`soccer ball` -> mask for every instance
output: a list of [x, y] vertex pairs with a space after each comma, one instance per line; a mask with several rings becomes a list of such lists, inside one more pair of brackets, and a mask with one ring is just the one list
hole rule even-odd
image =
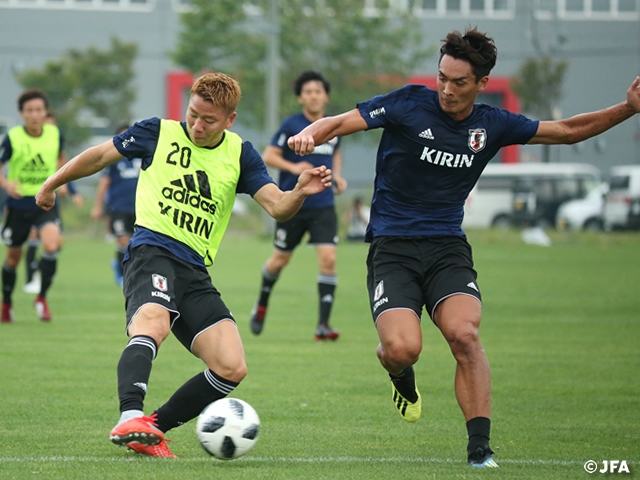
[[253, 448], [257, 441], [260, 425], [260, 420], [256, 412], [251, 405], [242, 400], [234, 398], [224, 398], [210, 404], [202, 411], [197, 420], [196, 429], [197, 436], [202, 446], [209, 454], [219, 459], [227, 460], [237, 458], [245, 454]]

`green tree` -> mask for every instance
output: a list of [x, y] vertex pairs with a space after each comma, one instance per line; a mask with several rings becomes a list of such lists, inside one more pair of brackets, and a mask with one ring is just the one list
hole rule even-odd
[[40, 69], [30, 69], [16, 76], [18, 81], [24, 88], [38, 88], [44, 91], [49, 98], [50, 108], [56, 115], [58, 124], [64, 133], [69, 149], [79, 145], [91, 137], [91, 129], [82, 118], [87, 116], [107, 119], [112, 129], [122, 122], [131, 119], [131, 105], [137, 95], [133, 86], [133, 62], [137, 54], [138, 46], [133, 43], [124, 43], [112, 37], [110, 49], [102, 50], [91, 47], [84, 51], [71, 49], [61, 59], [49, 61]]
[[[511, 86], [521, 102], [523, 111], [528, 112], [536, 116], [541, 120], [554, 120], [555, 112], [563, 94], [562, 89], [565, 74], [568, 67], [568, 61], [554, 62], [550, 56], [544, 56], [539, 58], [530, 58], [525, 61], [511, 81]], [[550, 145], [543, 145], [543, 162], [550, 162]]]
[[[363, 0], [279, 0], [280, 24], [280, 84], [281, 112], [285, 115], [298, 111], [299, 107], [292, 91], [293, 80], [305, 69], [320, 70], [332, 84], [330, 114], [354, 108], [356, 102], [377, 94], [385, 93], [404, 84], [408, 76], [436, 50], [424, 47], [419, 22], [409, 12], [383, 11], [377, 16], [365, 16]], [[262, 126], [265, 107], [266, 53], [267, 29], [260, 15], [250, 15], [244, 2], [236, 0], [192, 0], [190, 9], [181, 15], [182, 27], [176, 48], [171, 54], [175, 63], [195, 74], [208, 70], [226, 71], [239, 80], [243, 90], [243, 98], [240, 106], [242, 121], [254, 126]], [[250, 3], [259, 12], [268, 12], [268, 0], [255, 0]]]

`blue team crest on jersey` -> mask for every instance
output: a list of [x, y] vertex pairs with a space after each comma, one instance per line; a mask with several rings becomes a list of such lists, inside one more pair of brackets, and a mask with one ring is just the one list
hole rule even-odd
[[487, 135], [485, 129], [469, 129], [468, 145], [471, 150], [476, 153], [484, 149], [486, 143]]

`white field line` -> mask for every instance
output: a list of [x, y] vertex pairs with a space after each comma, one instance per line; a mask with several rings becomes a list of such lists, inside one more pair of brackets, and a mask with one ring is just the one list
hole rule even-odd
[[[242, 462], [289, 463], [382, 463], [449, 464], [463, 463], [461, 459], [437, 458], [411, 458], [395, 457], [387, 458], [365, 457], [254, 457], [250, 456], [234, 460], [234, 462]], [[49, 457], [0, 457], [0, 464], [17, 463], [112, 463], [121, 463], [141, 460], [140, 456], [114, 457], [87, 457], [65, 456], [51, 456]], [[586, 460], [501, 459], [497, 459], [498, 464], [531, 465], [537, 465], [546, 466], [550, 465], [563, 466], [583, 465]], [[208, 462], [213, 460], [204, 456], [197, 458], [180, 458], [179, 461], [195, 463]], [[637, 465], [640, 461], [626, 461]]]

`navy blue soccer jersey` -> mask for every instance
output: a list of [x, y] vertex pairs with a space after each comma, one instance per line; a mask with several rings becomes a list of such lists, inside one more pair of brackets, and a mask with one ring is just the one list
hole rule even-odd
[[[282, 149], [282, 157], [286, 160], [294, 163], [298, 163], [304, 161], [311, 163], [314, 167], [325, 166], [331, 170], [333, 167], [333, 157], [340, 144], [340, 139], [337, 137], [324, 144], [316, 146], [313, 153], [305, 156], [299, 156], [287, 145], [288, 138], [299, 133], [312, 123], [307, 119], [303, 113], [299, 113], [286, 118], [282, 123], [279, 129], [272, 138], [271, 145]], [[306, 198], [301, 209], [312, 208], [320, 208], [329, 207], [334, 205], [334, 197], [332, 189], [326, 189], [324, 191]], [[279, 176], [279, 187], [284, 191], [293, 189], [297, 182], [298, 176], [286, 171], [280, 171]]]
[[464, 235], [461, 226], [465, 201], [487, 163], [506, 145], [525, 144], [537, 133], [538, 122], [505, 110], [483, 104], [475, 104], [472, 113], [462, 121], [455, 121], [440, 108], [436, 91], [420, 85], [407, 85], [399, 89], [357, 104], [358, 109], [370, 129], [384, 128], [377, 154], [375, 178], [370, 220], [366, 236], [367, 241], [379, 236], [419, 236]]
[[107, 196], [107, 209], [109, 213], [135, 213], [135, 197], [141, 162], [141, 158], [135, 158], [132, 160], [122, 159], [104, 169], [103, 175], [107, 176], [110, 180]]
[[[158, 141], [161, 123], [159, 118], [155, 117], [134, 124], [133, 126], [113, 138], [114, 145], [121, 155], [129, 160], [141, 159], [141, 169], [145, 170], [151, 165]], [[273, 182], [260, 155], [254, 148], [250, 142], [243, 142], [240, 160], [240, 176], [235, 193], [244, 193], [252, 196], [265, 185]], [[179, 258], [189, 263], [200, 266], [204, 266], [204, 258], [188, 246], [169, 237], [142, 227], [137, 227], [130, 242], [131, 249], [143, 244], [154, 245], [166, 249]], [[185, 122], [181, 122], [186, 140], [190, 141]], [[128, 251], [125, 257], [125, 262], [128, 258]], [[122, 147], [124, 142], [126, 148]], [[131, 141], [132, 137], [136, 141]]]

